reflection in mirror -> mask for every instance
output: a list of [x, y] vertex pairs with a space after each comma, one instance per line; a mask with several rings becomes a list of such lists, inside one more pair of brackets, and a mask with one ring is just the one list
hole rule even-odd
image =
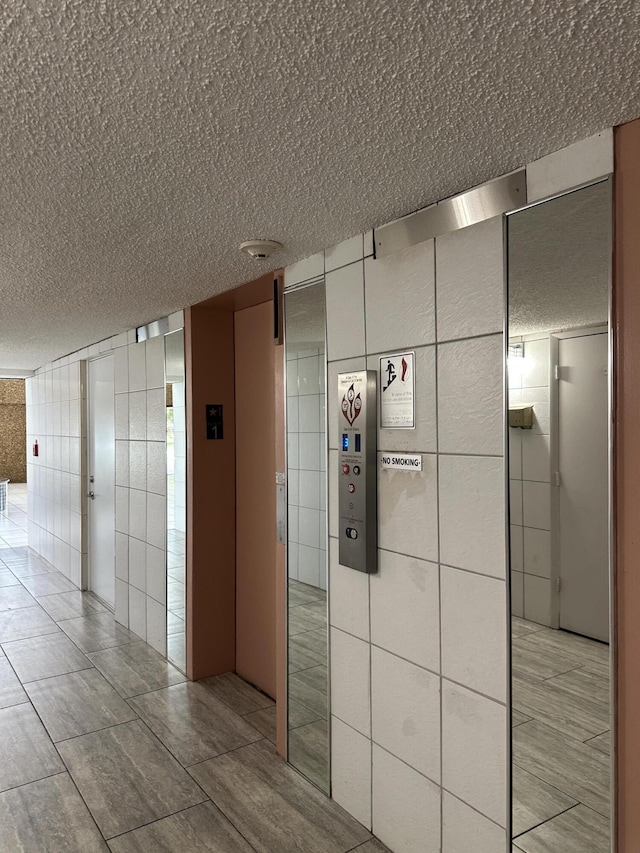
[[609, 182], [603, 182], [508, 216], [508, 369], [512, 663], [512, 832], [515, 850], [583, 851], [587, 853], [610, 852], [611, 716], [609, 677], [610, 673], [609, 423], [610, 419], [609, 312], [611, 193]]
[[165, 367], [167, 430], [167, 485], [167, 658], [184, 673], [186, 666], [185, 591], [186, 547], [186, 448], [184, 331], [180, 330], [165, 336]]
[[325, 286], [321, 283], [285, 293], [285, 339], [287, 376], [288, 572], [288, 761], [326, 793], [329, 789], [328, 685], [327, 676], [328, 645], [327, 622], [327, 570], [325, 364]]

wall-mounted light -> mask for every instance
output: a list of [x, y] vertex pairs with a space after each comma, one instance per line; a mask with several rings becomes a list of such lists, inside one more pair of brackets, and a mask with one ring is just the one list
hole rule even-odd
[[507, 366], [510, 388], [520, 383], [526, 366], [526, 360], [524, 354], [524, 342], [509, 343], [508, 350]]

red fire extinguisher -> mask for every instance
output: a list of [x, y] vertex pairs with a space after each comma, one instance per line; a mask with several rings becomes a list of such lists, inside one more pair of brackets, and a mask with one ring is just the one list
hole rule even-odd
[[39, 451], [38, 440], [36, 439], [33, 445], [33, 454], [34, 458], [39, 456]]

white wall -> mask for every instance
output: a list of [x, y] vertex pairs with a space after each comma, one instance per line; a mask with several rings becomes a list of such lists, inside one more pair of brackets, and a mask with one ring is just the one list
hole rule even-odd
[[[166, 416], [164, 382], [164, 341], [162, 336], [137, 344], [134, 329], [93, 345], [42, 367], [26, 382], [28, 450], [38, 438], [41, 455], [28, 458], [29, 545], [81, 588], [86, 559], [86, 511], [84, 465], [86, 443], [84, 379], [86, 360], [111, 349], [114, 353], [116, 431], [116, 510], [115, 529], [116, 619], [165, 655], [166, 651], [166, 572], [165, 547], [166, 489]], [[183, 327], [182, 311], [169, 317], [171, 331]]]
[[[329, 484], [332, 777], [333, 797], [393, 850], [408, 853], [458, 853], [462, 850], [487, 853], [507, 850], [508, 710], [506, 704], [508, 627], [503, 392], [503, 232], [500, 217], [410, 248], [380, 261], [372, 258], [372, 234], [361, 235], [285, 269], [285, 287], [325, 274], [327, 298], [329, 445]], [[413, 431], [379, 431], [379, 450], [422, 452], [423, 472], [379, 471], [379, 571], [371, 577], [342, 567], [337, 560], [337, 373], [377, 366], [379, 356], [405, 349], [416, 351], [417, 428]], [[529, 166], [527, 172], [529, 200], [539, 199], [613, 171], [612, 133], [608, 130]]]
[[316, 347], [297, 351], [287, 351], [287, 454], [288, 476], [288, 557], [289, 577], [315, 587], [327, 589], [326, 528], [326, 469], [325, 414], [325, 349]]
[[512, 427], [509, 431], [509, 453], [511, 544], [511, 602], [513, 615], [544, 625], [557, 627], [552, 616], [551, 514], [550, 397], [550, 353], [548, 332], [522, 338], [524, 353], [522, 369], [509, 371], [510, 405], [534, 405], [534, 422], [531, 431]]

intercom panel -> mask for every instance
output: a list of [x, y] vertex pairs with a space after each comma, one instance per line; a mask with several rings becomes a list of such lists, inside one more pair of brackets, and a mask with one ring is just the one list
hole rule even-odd
[[339, 491], [339, 564], [367, 573], [375, 573], [377, 569], [377, 475], [376, 471], [377, 431], [376, 371], [357, 371], [338, 375], [339, 463], [338, 477]]

